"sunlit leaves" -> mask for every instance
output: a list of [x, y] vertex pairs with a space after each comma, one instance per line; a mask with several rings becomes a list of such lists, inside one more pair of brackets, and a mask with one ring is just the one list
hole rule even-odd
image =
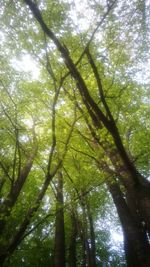
[[[97, 260], [108, 261], [119, 264], [116, 256], [110, 248], [109, 230], [102, 228], [105, 220], [107, 227], [112, 225], [111, 218], [117, 223], [112, 214], [112, 202], [104, 184], [109, 176], [106, 167], [113, 172], [115, 167], [109, 156], [110, 152], [116, 152], [113, 138], [102, 123], [99, 128], [95, 126], [83, 102], [78, 90], [78, 85], [65, 65], [65, 61], [62, 57], [53, 43], [46, 36], [41, 29], [28, 8], [20, 1], [6, 1], [2, 6], [1, 14], [3, 27], [1, 34], [1, 57], [2, 61], [1, 74], [1, 137], [0, 141], [1, 149], [1, 175], [5, 182], [1, 192], [1, 204], [4, 200], [14, 181], [16, 181], [21, 167], [25, 165], [26, 161], [37, 144], [38, 150], [32, 167], [15, 205], [7, 219], [6, 231], [3, 244], [16, 232], [28, 209], [35, 205], [35, 200], [41, 189], [47, 176], [48, 162], [50, 157], [51, 170], [54, 170], [60, 160], [64, 160], [60, 165], [64, 178], [64, 186], [66, 238], [68, 243], [71, 230], [70, 213], [72, 208], [77, 214], [83, 224], [83, 209], [82, 202], [89, 201], [96, 228], [96, 237], [97, 251], [100, 255]], [[116, 4], [96, 33], [90, 45], [90, 51], [101, 79], [105, 99], [114, 118], [127, 153], [140, 171], [145, 175], [149, 176], [149, 164], [148, 157], [150, 141], [148, 136], [149, 116], [148, 87], [141, 85], [142, 77], [136, 74], [137, 62], [143, 63], [146, 57], [148, 63], [147, 43], [149, 39], [148, 22], [148, 3], [144, 1], [125, 1]], [[76, 65], [93, 99], [104, 115], [108, 116], [105, 105], [102, 100], [94, 74], [86, 53], [82, 54], [94, 29], [106, 11], [111, 1], [83, 1], [83, 3], [68, 1], [36, 1], [46, 24], [56, 35]], [[26, 238], [19, 249], [20, 253], [12, 258], [12, 266], [18, 266], [18, 259], [22, 261], [22, 266], [32, 265], [34, 256], [37, 264], [50, 264], [52, 259], [54, 242], [53, 233], [50, 228], [54, 228], [54, 216], [41, 223], [33, 233]], [[29, 231], [48, 213], [55, 210], [55, 186], [56, 182], [55, 176], [41, 203], [39, 211], [32, 216]], [[68, 144], [67, 139], [73, 124], [74, 124]], [[81, 244], [78, 245], [78, 252], [81, 257]], [[36, 256], [36, 245], [40, 252]], [[43, 241], [43, 250], [39, 247]], [[57, 101], [56, 94], [60, 88]], [[89, 124], [94, 132], [93, 135]], [[77, 9], [73, 10], [76, 5]]]

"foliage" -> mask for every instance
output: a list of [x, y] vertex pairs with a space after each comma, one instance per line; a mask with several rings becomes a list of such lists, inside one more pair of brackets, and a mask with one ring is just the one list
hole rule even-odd
[[[114, 138], [102, 122], [98, 126], [91, 115], [93, 111], [78, 89], [80, 86], [69, 69], [66, 60], [54, 44], [43, 31], [24, 1], [6, 1], [2, 4], [1, 19], [3, 29], [0, 33], [1, 39], [1, 98], [0, 145], [1, 149], [0, 162], [0, 220], [5, 229], [0, 238], [1, 253], [8, 248], [24, 221], [30, 219], [14, 253], [8, 252], [8, 258], [4, 266], [53, 266], [55, 217], [56, 213], [55, 205], [56, 201], [57, 171], [62, 170], [64, 182], [64, 204], [66, 251], [68, 250], [72, 232], [71, 217], [73, 211], [78, 225], [77, 243], [78, 267], [81, 263], [83, 251], [81, 233], [85, 227], [88, 243], [91, 237], [87, 203], [89, 204], [94, 223], [97, 265], [104, 263], [111, 264], [111, 266], [125, 266], [123, 248], [118, 247], [113, 250], [113, 237], [108, 227], [114, 227], [114, 231], [117, 231], [119, 222], [111, 197], [106, 185], [108, 179], [118, 178], [117, 167], [122, 165], [122, 158], [117, 154]], [[116, 123], [121, 139], [129, 157], [139, 171], [149, 178], [149, 161], [148, 157], [150, 140], [148, 133], [149, 125], [148, 121], [150, 111], [148, 97], [149, 84], [147, 79], [142, 80], [142, 75], [139, 71], [140, 64], [144, 68], [143, 63], [149, 60], [148, 49], [149, 35], [148, 1], [116, 1], [108, 13], [112, 1], [83, 1], [80, 6], [79, 1], [35, 1], [47, 26], [53, 32], [75, 64], [89, 91], [90, 95], [107, 119], [108, 111], [103, 101], [103, 96]], [[28, 162], [31, 165], [14, 203], [9, 206], [10, 194], [12, 189], [21, 177], [21, 171], [27, 168]], [[89, 43], [91, 56], [99, 73], [101, 85], [103, 89], [103, 95], [100, 90], [89, 56], [84, 50]], [[110, 156], [116, 152], [116, 165]], [[25, 62], [33, 67], [26, 67]], [[122, 189], [123, 195], [127, 189]], [[89, 21], [87, 13], [91, 15]], [[107, 229], [102, 225], [107, 224]]]

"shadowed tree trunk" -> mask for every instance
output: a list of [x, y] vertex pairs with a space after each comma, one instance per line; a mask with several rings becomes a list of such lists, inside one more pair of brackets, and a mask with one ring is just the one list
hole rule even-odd
[[63, 177], [61, 172], [58, 173], [57, 183], [56, 190], [57, 188], [56, 205], [56, 217], [55, 228], [55, 239], [54, 258], [54, 266], [57, 267], [64, 267], [66, 266], [65, 253], [65, 238], [64, 219], [64, 211], [63, 206], [64, 202], [63, 197]]
[[76, 247], [77, 231], [77, 225], [76, 218], [73, 210], [71, 213], [71, 224], [72, 226], [70, 240], [69, 249], [68, 262], [68, 266], [71, 267], [77, 267], [77, 262]]
[[116, 207], [118, 212], [122, 227], [124, 236], [124, 245], [127, 263], [127, 267], [146, 267], [150, 266], [150, 249], [148, 241], [146, 237], [144, 227], [142, 228], [139, 221], [136, 220], [134, 216], [132, 216], [132, 215], [118, 184], [117, 185], [117, 181], [113, 180], [114, 181], [107, 181], [107, 185], [108, 187]]
[[83, 222], [84, 221], [80, 218], [77, 218], [77, 230], [80, 238], [81, 246], [81, 265], [82, 267], [86, 267], [87, 265], [87, 253], [86, 238], [86, 232], [85, 234], [86, 228], [85, 221]]
[[5, 181], [5, 177], [1, 177], [3, 178], [0, 178], [0, 194], [1, 192], [6, 180]]
[[[89, 227], [89, 217], [88, 219], [86, 200], [84, 196], [84, 191], [81, 190], [80, 199], [80, 203], [82, 210], [82, 221], [79, 221], [78, 224], [80, 237], [82, 244], [82, 266], [85, 267], [92, 267], [91, 258], [91, 249], [90, 244], [92, 247], [91, 237], [91, 233]], [[90, 231], [90, 235], [89, 233]]]
[[90, 230], [91, 247], [90, 250], [90, 267], [96, 267], [96, 252], [95, 239], [94, 224], [92, 215], [90, 207], [90, 205], [87, 200], [87, 213], [89, 222]]

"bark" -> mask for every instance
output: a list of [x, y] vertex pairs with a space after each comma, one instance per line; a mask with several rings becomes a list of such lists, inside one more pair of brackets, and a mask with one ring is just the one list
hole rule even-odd
[[56, 210], [55, 233], [55, 239], [54, 258], [54, 266], [57, 267], [64, 267], [66, 266], [65, 253], [65, 238], [64, 219], [64, 211], [63, 206], [64, 202], [63, 197], [63, 177], [61, 172], [58, 173], [57, 190], [57, 197]]
[[86, 209], [86, 205], [84, 196], [84, 192], [81, 193], [80, 202], [82, 210], [82, 223], [81, 221], [79, 222], [78, 223], [79, 230], [81, 242], [82, 242], [82, 266], [85, 267], [90, 267], [91, 259], [91, 252], [89, 242], [89, 238], [90, 240], [88, 233], [88, 221]]
[[6, 180], [5, 179], [3, 176], [0, 180], [0, 194], [2, 190]]
[[145, 225], [146, 230], [149, 236], [150, 236], [150, 199], [149, 194], [150, 196], [150, 190], [149, 186], [141, 185], [137, 190], [137, 196], [139, 208], [141, 219], [142, 221]]
[[114, 182], [107, 181], [107, 185], [111, 194], [117, 210], [121, 223], [123, 231], [124, 237], [124, 245], [127, 263], [127, 267], [146, 267], [150, 266], [150, 246], [145, 234], [145, 230], [139, 221], [138, 221], [133, 217], [121, 191], [119, 186], [115, 180], [112, 181]]
[[90, 265], [91, 263], [91, 253], [89, 241], [85, 235], [85, 242], [86, 256], [86, 266], [88, 267], [92, 266]]
[[86, 236], [85, 232], [86, 228], [85, 221], [84, 223], [82, 219], [82, 222], [78, 217], [77, 220], [77, 230], [79, 234], [81, 245], [81, 266], [83, 267], [87, 267], [87, 260], [86, 245]]
[[144, 177], [139, 174], [138, 177], [139, 180], [138, 185], [133, 184], [132, 179], [132, 178], [130, 173], [127, 168], [126, 170], [123, 164], [119, 158], [117, 151], [111, 151], [107, 149], [106, 152], [115, 168], [116, 172], [117, 173], [121, 183], [125, 186], [126, 190], [126, 197], [128, 204], [128, 206], [132, 214], [135, 218], [136, 220], [137, 216], [141, 222], [145, 224], [145, 229], [147, 229], [147, 232], [150, 236], [150, 183]]
[[89, 221], [90, 231], [91, 249], [90, 247], [90, 267], [96, 267], [96, 250], [95, 239], [94, 224], [92, 214], [91, 212], [89, 203], [87, 201], [87, 213]]
[[71, 267], [77, 267], [77, 262], [76, 247], [77, 230], [77, 226], [76, 219], [74, 212], [72, 210], [71, 217], [71, 221], [72, 227], [71, 231], [72, 230], [70, 238], [69, 250], [68, 261], [68, 266]]
[[131, 173], [129, 171], [125, 166], [122, 161], [118, 152], [117, 149], [110, 147], [110, 145], [106, 142], [101, 142], [96, 136], [92, 129], [91, 133], [94, 139], [97, 144], [97, 146], [103, 148], [104, 152], [109, 158], [113, 165], [115, 169], [115, 171], [110, 169], [108, 165], [104, 162], [101, 162], [101, 166], [106, 172], [116, 176], [116, 174], [118, 178], [120, 183], [123, 186], [126, 193], [126, 200], [128, 204], [128, 207], [131, 213], [135, 220], [139, 221], [142, 227], [142, 224], [146, 225], [145, 226], [145, 236], [149, 235], [150, 237], [150, 184], [142, 175], [138, 174], [138, 184], [135, 184], [132, 179]]

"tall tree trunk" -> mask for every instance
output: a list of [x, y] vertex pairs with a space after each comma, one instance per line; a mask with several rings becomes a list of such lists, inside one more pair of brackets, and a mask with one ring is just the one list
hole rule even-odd
[[87, 260], [87, 252], [86, 237], [86, 227], [87, 227], [85, 223], [85, 219], [83, 217], [81, 221], [78, 217], [77, 222], [77, 228], [79, 235], [81, 243], [81, 265], [82, 267], [86, 267], [88, 266], [87, 263], [88, 265]]
[[92, 215], [90, 207], [90, 205], [87, 200], [87, 213], [89, 221], [90, 231], [91, 246], [90, 251], [90, 267], [96, 267], [96, 250], [95, 239], [94, 224]]
[[128, 207], [123, 195], [117, 182], [118, 181], [112, 180], [114, 181], [107, 181], [107, 185], [111, 194], [118, 212], [122, 227], [124, 236], [124, 245], [127, 263], [128, 267], [146, 267], [150, 266], [150, 248], [149, 243], [146, 237], [144, 228], [143, 227], [140, 223], [141, 222], [137, 221], [130, 211], [129, 207]]
[[71, 213], [71, 222], [72, 226], [70, 240], [69, 249], [68, 262], [68, 266], [71, 267], [77, 267], [77, 262], [76, 247], [77, 230], [77, 225], [76, 218], [73, 210]]
[[86, 209], [86, 203], [84, 195], [84, 192], [81, 192], [80, 201], [81, 206], [82, 210], [82, 221], [80, 225], [80, 235], [82, 242], [83, 257], [82, 262], [82, 266], [85, 267], [90, 267], [90, 255], [91, 257], [90, 251], [91, 253], [90, 248], [89, 242], [88, 227], [88, 221]]
[[123, 177], [120, 180], [124, 185], [126, 189], [127, 193], [127, 198], [130, 210], [131, 210], [133, 216], [140, 216], [141, 218], [141, 223], [144, 223], [146, 227], [148, 233], [150, 236], [150, 185], [149, 181], [145, 179], [142, 175], [138, 174], [138, 184], [134, 184], [130, 173], [128, 169], [126, 169], [118, 154], [116, 150], [112, 151], [111, 150], [107, 148], [107, 153], [111, 161], [115, 168], [116, 172], [117, 172], [119, 177]]
[[66, 266], [65, 253], [65, 238], [64, 219], [64, 211], [63, 206], [64, 202], [63, 197], [63, 177], [61, 172], [58, 173], [57, 186], [56, 207], [56, 211], [55, 234], [55, 239], [54, 258], [54, 266], [57, 267], [64, 267]]

